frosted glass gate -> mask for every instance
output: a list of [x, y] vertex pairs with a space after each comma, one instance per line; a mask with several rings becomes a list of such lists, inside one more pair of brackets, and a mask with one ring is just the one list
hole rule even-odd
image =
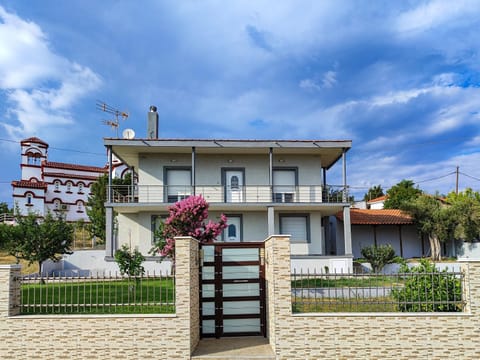
[[254, 243], [219, 243], [202, 245], [201, 249], [202, 253], [200, 271], [201, 286], [200, 293], [200, 324], [202, 337], [214, 337], [252, 335], [266, 335], [265, 281], [264, 274], [264, 243]]

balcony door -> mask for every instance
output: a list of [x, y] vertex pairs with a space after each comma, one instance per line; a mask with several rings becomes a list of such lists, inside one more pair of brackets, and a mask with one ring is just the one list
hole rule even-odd
[[273, 171], [273, 202], [295, 202], [295, 192], [296, 186], [298, 182], [297, 169], [295, 168], [275, 168]]
[[191, 183], [191, 170], [188, 168], [167, 168], [166, 171], [165, 182], [167, 186], [166, 196], [167, 198], [167, 202], [172, 203], [182, 200], [191, 195], [192, 190]]
[[244, 202], [244, 169], [223, 169], [224, 174], [225, 198], [225, 202]]

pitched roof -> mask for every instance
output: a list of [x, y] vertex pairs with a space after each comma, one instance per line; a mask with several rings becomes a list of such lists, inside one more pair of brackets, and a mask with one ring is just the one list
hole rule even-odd
[[46, 189], [47, 187], [47, 183], [43, 182], [35, 181], [22, 180], [18, 181], [12, 181], [12, 183], [11, 183], [13, 187], [25, 188], [40, 189]]
[[25, 139], [21, 140], [21, 145], [32, 142], [44, 145], [47, 147], [50, 146], [47, 143], [37, 137], [32, 137]]
[[[411, 216], [400, 210], [396, 209], [380, 209], [376, 210], [356, 209], [350, 209], [350, 220], [352, 225], [401, 225], [414, 224]], [[340, 212], [335, 215], [341, 221], [343, 221], [343, 212]]]
[[368, 201], [367, 202], [368, 204], [372, 203], [385, 201], [388, 197], [388, 195], [384, 195], [370, 200]]
[[66, 163], [56, 162], [43, 161], [42, 164], [43, 167], [55, 168], [59, 169], [76, 170], [81, 171], [98, 172], [105, 173], [108, 169], [106, 166], [104, 167], [89, 166], [73, 164]]

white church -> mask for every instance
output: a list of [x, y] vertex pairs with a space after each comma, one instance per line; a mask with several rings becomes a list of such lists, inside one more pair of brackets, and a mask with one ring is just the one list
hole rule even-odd
[[[33, 212], [43, 217], [49, 211], [53, 213], [62, 212], [65, 216], [67, 221], [74, 222], [80, 220], [89, 221], [85, 207], [87, 203], [91, 185], [102, 175], [108, 172], [108, 166], [100, 167], [48, 161], [48, 151], [49, 145], [44, 141], [36, 137], [31, 137], [21, 141], [21, 180], [12, 181], [14, 209], [22, 214]], [[122, 167], [121, 163], [117, 161], [113, 166]]]

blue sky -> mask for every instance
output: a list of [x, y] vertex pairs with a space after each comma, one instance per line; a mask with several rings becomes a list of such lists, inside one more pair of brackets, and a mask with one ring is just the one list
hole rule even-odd
[[[130, 114], [129, 119], [120, 123], [120, 131], [131, 127], [140, 138], [146, 135], [146, 113], [151, 104], [158, 106], [161, 138], [311, 139], [352, 139], [353, 146], [347, 157], [348, 182], [360, 198], [370, 186], [379, 184], [386, 189], [404, 179], [411, 179], [426, 191], [447, 193], [455, 188], [455, 167], [460, 166], [460, 189], [470, 187], [480, 191], [480, 2], [473, 1], [109, 1], [54, 1], [0, 0], [0, 148], [3, 163], [0, 179], [0, 200], [12, 204], [10, 182], [20, 178], [18, 140], [34, 135], [50, 143], [49, 160], [102, 166], [106, 160], [102, 138], [115, 136], [115, 132], [101, 123], [110, 117], [94, 108], [97, 98]], [[335, 166], [326, 179], [331, 184], [341, 184], [341, 166]]]

